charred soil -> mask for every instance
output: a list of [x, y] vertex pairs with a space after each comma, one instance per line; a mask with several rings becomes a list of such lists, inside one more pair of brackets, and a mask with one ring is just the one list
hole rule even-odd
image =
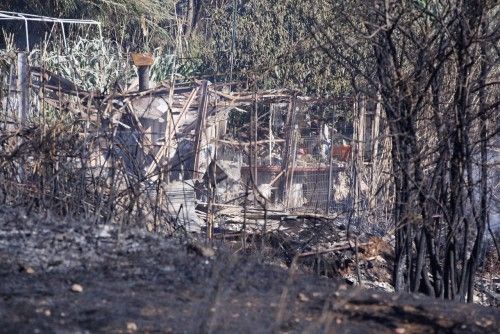
[[0, 214], [0, 333], [92, 333], [96, 332], [119, 333], [135, 332], [146, 333], [257, 333], [284, 332], [333, 333], [500, 333], [500, 311], [492, 308], [441, 301], [418, 295], [390, 294], [367, 289], [354, 288], [332, 279], [306, 273], [292, 266], [288, 270], [271, 264], [260, 254], [236, 254], [220, 244], [214, 253], [200, 243], [149, 233], [144, 229], [117, 225], [101, 225], [89, 222], [54, 219], [47, 217], [30, 217], [4, 209]]

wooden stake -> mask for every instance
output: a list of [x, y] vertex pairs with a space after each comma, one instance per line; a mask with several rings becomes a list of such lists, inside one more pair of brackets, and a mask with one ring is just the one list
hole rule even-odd
[[27, 57], [26, 53], [22, 52], [18, 52], [18, 79], [17, 83], [18, 97], [18, 117], [20, 124], [24, 124], [27, 120], [29, 109], [29, 71]]

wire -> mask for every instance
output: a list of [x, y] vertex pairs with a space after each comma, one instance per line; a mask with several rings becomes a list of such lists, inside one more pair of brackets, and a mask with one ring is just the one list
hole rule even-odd
[[28, 23], [30, 21], [39, 22], [43, 22], [58, 23], [61, 25], [65, 47], [67, 46], [64, 24], [74, 24], [97, 25], [98, 27], [100, 35], [102, 39], [101, 23], [97, 21], [91, 20], [64, 19], [41, 16], [30, 14], [21, 13], [5, 11], [0, 11], [0, 21], [10, 21], [8, 20], [17, 21], [23, 21], [25, 26], [26, 42], [26, 51], [30, 52], [29, 32]]

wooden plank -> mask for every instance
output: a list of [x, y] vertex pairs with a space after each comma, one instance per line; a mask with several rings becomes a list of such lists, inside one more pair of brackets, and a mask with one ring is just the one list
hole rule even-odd
[[131, 54], [132, 60], [135, 66], [149, 66], [153, 65], [154, 61], [154, 59], [152, 55], [147, 53], [133, 53]]
[[[351, 248], [351, 246], [346, 240], [346, 242], [340, 245], [325, 250], [317, 251], [305, 252], [298, 255], [298, 257], [305, 257], [323, 254], [341, 250], [346, 250]], [[369, 242], [365, 243], [359, 244], [356, 246], [360, 247], [364, 247], [372, 244]]]
[[203, 176], [199, 174], [199, 154], [200, 154], [203, 131], [205, 125], [208, 103], [208, 82], [204, 80], [201, 84], [201, 87], [199, 95], [199, 100], [198, 117], [196, 125], [195, 135], [194, 148], [193, 152], [194, 156], [192, 169], [193, 175], [193, 179], [199, 179]]
[[[225, 140], [219, 139], [218, 142], [225, 144], [236, 146], [242, 146], [244, 147], [252, 145], [252, 146], [257, 145], [267, 145], [269, 142], [269, 140], [262, 140], [255, 142], [240, 142], [228, 140]], [[273, 142], [282, 143], [286, 141], [283, 139], [274, 139]]]
[[200, 88], [198, 87], [197, 87], [193, 89], [188, 98], [181, 112], [180, 112], [178, 120], [175, 125], [175, 132], [177, 132], [179, 128], [179, 126], [183, 117], [185, 118], [185, 116], [190, 107], [191, 107], [192, 103], [193, 102], [195, 97], [198, 93]]

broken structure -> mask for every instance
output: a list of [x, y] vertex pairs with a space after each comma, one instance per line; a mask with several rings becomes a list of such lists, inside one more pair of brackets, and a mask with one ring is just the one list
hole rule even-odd
[[[359, 154], [361, 165], [366, 163], [363, 139], [351, 147], [353, 128], [333, 117], [337, 108], [352, 108], [357, 102], [351, 98], [314, 99], [291, 90], [250, 91], [237, 89], [227, 84], [204, 81], [148, 83], [147, 71], [140, 77], [139, 84], [123, 89], [117, 86], [109, 95], [83, 90], [61, 76], [39, 67], [32, 67], [29, 72], [31, 96], [44, 97], [32, 105], [31, 112], [38, 112], [47, 106], [61, 112], [66, 112], [86, 122], [88, 131], [107, 132], [111, 129], [111, 137], [97, 141], [92, 154], [93, 175], [103, 176], [103, 167], [110, 176], [116, 166], [110, 156], [118, 156], [132, 179], [144, 181], [141, 186], [151, 202], [162, 204], [174, 222], [191, 226], [188, 230], [199, 231], [208, 222], [209, 229], [218, 228], [218, 221], [241, 221], [240, 208], [262, 211], [273, 211], [273, 219], [299, 214], [318, 214], [326, 216], [351, 204], [353, 185], [362, 188], [363, 180], [353, 178], [351, 158]], [[24, 97], [15, 89], [8, 91], [7, 101], [15, 101], [21, 110]], [[370, 126], [360, 125], [353, 131], [358, 137], [368, 131]], [[135, 60], [143, 71], [150, 63], [142, 56]], [[9, 115], [8, 103], [4, 103], [4, 114]], [[376, 115], [372, 124], [379, 122]], [[156, 211], [152, 214], [157, 224]], [[258, 215], [267, 219], [269, 215]]]

